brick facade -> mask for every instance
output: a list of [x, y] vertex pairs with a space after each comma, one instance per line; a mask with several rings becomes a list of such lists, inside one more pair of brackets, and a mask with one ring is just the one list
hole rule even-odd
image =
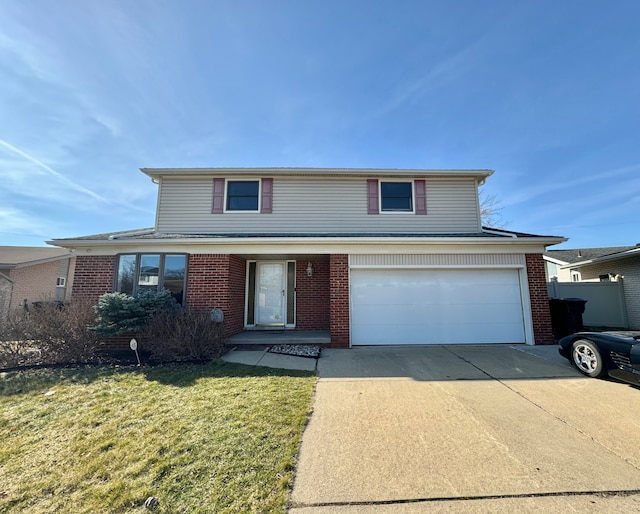
[[187, 279], [186, 307], [193, 309], [209, 309], [220, 308], [224, 314], [227, 337], [242, 331], [244, 326], [244, 300], [246, 276], [245, 260], [237, 256], [217, 254], [194, 254], [189, 256]]
[[349, 305], [349, 274], [348, 255], [344, 254], [332, 254], [330, 257], [330, 319], [331, 347], [344, 348], [349, 348], [349, 343], [350, 329], [349, 322], [350, 318]]
[[534, 341], [536, 345], [554, 344], [555, 340], [553, 335], [545, 270], [545, 263], [541, 254], [526, 254], [526, 261], [533, 328]]
[[113, 292], [116, 269], [116, 256], [77, 256], [72, 291], [72, 297], [85, 300], [96, 302], [102, 294]]
[[29, 303], [36, 301], [53, 301], [59, 299], [56, 295], [56, 279], [58, 275], [59, 262], [55, 261], [46, 263], [19, 268], [12, 269], [9, 274], [9, 278], [13, 281], [13, 288], [10, 309], [18, 308], [23, 305], [24, 299]]
[[[332, 254], [327, 261], [312, 261], [314, 272], [312, 277], [307, 276], [306, 271], [308, 260], [296, 261], [296, 330], [330, 330], [332, 347], [348, 349], [350, 340], [349, 283], [348, 254]], [[186, 307], [193, 309], [207, 309], [220, 308], [224, 313], [228, 337], [244, 330], [246, 276], [246, 260], [234, 255], [212, 254], [195, 254], [189, 256], [186, 291]], [[73, 297], [97, 301], [100, 295], [113, 291], [116, 258], [112, 256], [79, 256], [77, 260], [73, 288]], [[535, 344], [554, 344], [552, 332], [544, 264], [541, 254], [527, 254], [526, 259]]]
[[[296, 262], [296, 330], [330, 330], [329, 287], [329, 261], [317, 261], [301, 260]], [[313, 275], [309, 277], [306, 270], [310, 261], [313, 268]]]
[[[71, 283], [73, 276], [72, 272], [75, 260], [75, 256], [39, 264], [34, 264], [17, 267], [5, 271], [6, 278], [0, 279], [0, 316], [4, 315], [11, 310], [22, 307], [26, 299], [28, 304], [39, 301], [63, 301], [68, 299], [67, 290]], [[66, 279], [66, 286], [62, 287], [57, 286], [58, 276]]]

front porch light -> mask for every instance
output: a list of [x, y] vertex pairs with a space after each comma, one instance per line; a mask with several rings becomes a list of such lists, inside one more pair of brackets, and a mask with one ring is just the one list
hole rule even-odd
[[306, 270], [307, 274], [309, 277], [313, 276], [313, 274], [314, 270], [312, 265], [309, 261]]

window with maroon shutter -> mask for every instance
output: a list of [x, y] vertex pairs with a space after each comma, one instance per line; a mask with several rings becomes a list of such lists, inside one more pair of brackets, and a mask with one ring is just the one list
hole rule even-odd
[[414, 182], [415, 194], [415, 214], [420, 215], [427, 215], [426, 192], [426, 184], [425, 180], [415, 180]]
[[256, 180], [227, 180], [226, 185], [226, 196], [225, 211], [243, 211], [258, 212], [259, 207], [260, 181]]
[[261, 213], [266, 214], [272, 214], [273, 192], [273, 178], [263, 178], [261, 182]]
[[414, 211], [412, 190], [413, 186], [412, 181], [381, 181], [380, 188], [380, 210], [384, 213], [413, 213]]
[[224, 212], [225, 178], [213, 178], [213, 188], [212, 213], [215, 214], [220, 214]]
[[367, 182], [368, 206], [368, 214], [379, 214], [378, 186], [378, 179], [368, 179]]

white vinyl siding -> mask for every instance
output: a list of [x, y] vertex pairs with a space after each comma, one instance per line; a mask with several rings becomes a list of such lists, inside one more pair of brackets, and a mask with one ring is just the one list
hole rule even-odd
[[162, 233], [244, 233], [248, 232], [265, 233], [351, 233], [355, 232], [376, 233], [461, 233], [478, 232], [480, 228], [479, 213], [475, 180], [468, 178], [426, 178], [427, 216], [419, 216], [412, 214], [389, 216], [369, 215], [367, 207], [367, 183], [365, 178], [327, 178], [273, 177], [273, 213], [268, 215], [248, 212], [216, 214], [211, 213], [213, 176], [193, 178], [163, 178], [160, 185], [157, 221], [158, 231]]

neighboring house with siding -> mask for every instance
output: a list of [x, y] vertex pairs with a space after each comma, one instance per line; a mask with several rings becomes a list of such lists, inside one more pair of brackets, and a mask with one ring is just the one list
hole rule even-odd
[[36, 301], [65, 301], [70, 293], [73, 280], [75, 257], [69, 250], [60, 248], [5, 246], [0, 246], [0, 316], [4, 317], [12, 309], [22, 307], [25, 301], [29, 304]]
[[132, 293], [145, 288], [168, 288], [180, 303], [192, 309], [223, 309], [228, 336], [249, 330], [327, 331], [333, 347], [388, 344], [505, 343], [545, 344], [553, 343], [543, 257], [546, 247], [565, 241], [562, 237], [532, 235], [482, 227], [477, 188], [494, 172], [487, 170], [249, 168], [141, 169], [159, 187], [156, 220], [153, 228], [56, 240], [49, 243], [73, 250], [77, 256], [73, 296], [96, 300], [103, 293], [117, 291]]
[[[618, 246], [614, 247], [583, 248], [573, 249], [555, 249], [547, 250], [544, 255], [547, 277], [547, 281], [556, 280], [559, 282], [578, 282], [585, 281], [582, 276], [580, 269], [570, 265], [573, 263], [577, 263], [625, 251], [634, 248], [633, 246]], [[600, 280], [596, 277], [595, 281]]]
[[623, 280], [625, 301], [629, 328], [640, 330], [640, 244], [632, 247], [623, 247], [615, 252], [611, 252], [595, 257], [585, 259], [565, 265], [562, 269], [572, 268], [580, 272], [582, 281], [593, 282], [616, 280]]

